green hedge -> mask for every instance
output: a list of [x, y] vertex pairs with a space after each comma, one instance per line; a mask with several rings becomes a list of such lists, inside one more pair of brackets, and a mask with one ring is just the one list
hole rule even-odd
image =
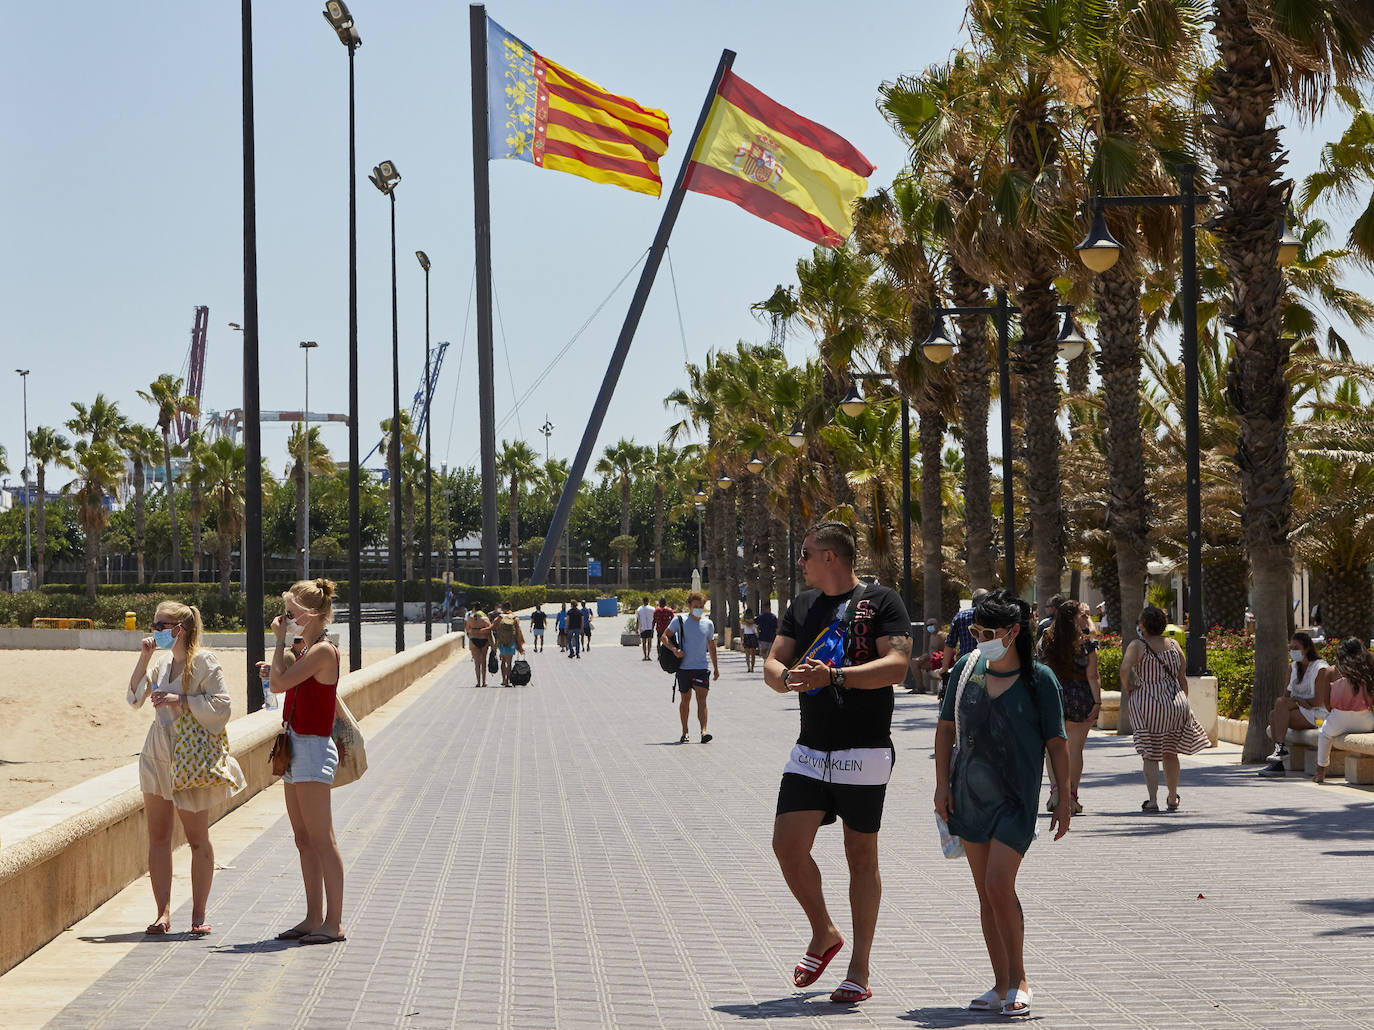
[[[1209, 635], [1207, 646], [1207, 661], [1209, 673], [1217, 678], [1218, 714], [1229, 718], [1249, 719], [1254, 678], [1254, 661], [1253, 638], [1244, 635], [1214, 633]], [[1099, 673], [1103, 689], [1119, 689], [1119, 673], [1122, 651], [1119, 646], [1103, 646], [1098, 651]]]
[[[198, 590], [182, 589], [176, 592], [110, 593], [99, 594], [93, 603], [84, 596], [60, 592], [39, 591], [14, 594], [0, 594], [0, 625], [30, 626], [34, 618], [90, 618], [98, 629], [123, 629], [125, 612], [134, 611], [140, 628], [149, 628], [159, 603], [168, 599], [196, 605], [200, 609], [205, 628], [211, 631], [242, 630], [245, 620], [244, 597], [234, 592], [227, 603], [222, 602], [218, 588], [201, 586]], [[283, 602], [277, 594], [269, 594], [264, 601], [264, 615], [267, 623], [283, 612]]]

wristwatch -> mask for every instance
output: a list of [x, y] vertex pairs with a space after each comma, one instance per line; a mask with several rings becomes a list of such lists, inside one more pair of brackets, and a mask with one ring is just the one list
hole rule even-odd
[[832, 667], [831, 672], [831, 685], [838, 688], [844, 688], [845, 680], [845, 673], [843, 668], [839, 667]]

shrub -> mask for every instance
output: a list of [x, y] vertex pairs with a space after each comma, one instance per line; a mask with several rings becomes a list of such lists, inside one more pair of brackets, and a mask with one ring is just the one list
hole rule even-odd
[[1122, 651], [1119, 642], [1113, 646], [1100, 646], [1097, 653], [1098, 657], [1098, 663], [1099, 681], [1103, 690], [1120, 690], [1119, 674], [1122, 658]]

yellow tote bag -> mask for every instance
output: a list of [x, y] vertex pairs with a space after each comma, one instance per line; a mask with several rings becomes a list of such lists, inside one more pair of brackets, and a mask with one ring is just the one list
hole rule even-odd
[[227, 730], [212, 735], [190, 712], [181, 715], [173, 725], [173, 789], [178, 791], [213, 786], [220, 781], [233, 783], [228, 771], [228, 762], [230, 751]]

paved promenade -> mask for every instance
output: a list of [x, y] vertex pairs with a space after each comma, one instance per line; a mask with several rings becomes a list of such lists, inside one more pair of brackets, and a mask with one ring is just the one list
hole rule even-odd
[[[244, 844], [218, 874], [209, 910], [214, 936], [145, 941], [138, 932], [95, 935], [80, 928], [26, 963], [99, 961], [107, 944], [125, 950], [96, 981], [73, 993], [51, 1027], [342, 1027], [607, 1028], [965, 1026], [1005, 1020], [966, 1014], [962, 1005], [990, 984], [967, 865], [940, 857], [931, 812], [934, 698], [898, 693], [896, 766], [883, 832], [884, 901], [873, 959], [873, 1000], [853, 1009], [828, 1003], [828, 993], [843, 978], [847, 949], [812, 990], [794, 991], [789, 974], [809, 935], [775, 867], [769, 839], [778, 778], [796, 727], [796, 700], [773, 694], [731, 654], [711, 695], [713, 743], [682, 745], [667, 678], [607, 632], [579, 662], [551, 650], [531, 657], [536, 676], [530, 688], [474, 690], [469, 662], [453, 666], [369, 740], [369, 775], [335, 794], [336, 825], [347, 868], [346, 944], [305, 948], [271, 940], [303, 910], [296, 859], [278, 787], [215, 827], [217, 841], [237, 818]], [[1090, 742], [1081, 816], [1065, 840], [1033, 844], [1021, 877], [1034, 1020], [1043, 1027], [1374, 1027], [1373, 815], [1368, 791], [1261, 780], [1235, 765], [1235, 749], [1185, 760], [1180, 813], [1146, 816], [1136, 757], [1127, 739], [1095, 734]], [[837, 921], [849, 931], [840, 831], [823, 828], [817, 851]], [[190, 906], [179, 878], [174, 930], [187, 929]], [[143, 902], [126, 920], [134, 932], [152, 916], [143, 881]], [[4, 1018], [6, 978], [0, 978], [0, 1025]]]

